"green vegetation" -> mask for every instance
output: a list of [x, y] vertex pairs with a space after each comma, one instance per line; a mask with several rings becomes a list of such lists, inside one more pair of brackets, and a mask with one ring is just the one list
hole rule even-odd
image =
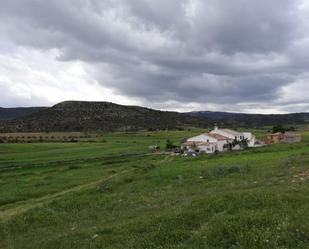
[[115, 131], [134, 131], [147, 130], [151, 131], [162, 130], [175, 130], [190, 126], [201, 127], [207, 127], [209, 124], [208, 119], [196, 117], [181, 113], [155, 110], [137, 106], [128, 106], [120, 105], [108, 102], [65, 101], [54, 106], [32, 114], [23, 116], [19, 118], [7, 121], [1, 121], [1, 109], [0, 112], [0, 132], [51, 132], [60, 131], [64, 132], [79, 131], [102, 131], [106, 132]]
[[277, 125], [272, 128], [272, 133], [276, 133], [280, 132], [283, 133], [288, 132], [292, 132], [297, 131], [297, 128], [293, 126], [285, 127], [282, 125]]
[[167, 139], [166, 142], [166, 148], [167, 150], [176, 148], [178, 146], [174, 145], [173, 141], [172, 141], [169, 139]]
[[46, 142], [104, 142], [104, 139], [102, 139], [102, 134], [98, 133], [90, 132], [40, 132], [36, 133], [32, 132], [32, 133], [28, 132], [28, 133], [24, 132], [26, 133], [0, 133], [0, 143], [23, 143]]
[[272, 133], [279, 133], [277, 132], [285, 133], [286, 129], [282, 126], [284, 125], [277, 125], [272, 128]]
[[[238, 152], [231, 152], [215, 155], [205, 155], [193, 158], [174, 156], [157, 153], [149, 153], [149, 145], [155, 144], [165, 149], [167, 139], [178, 145], [183, 138], [199, 134], [200, 130], [193, 129], [189, 131], [109, 133], [100, 138], [105, 142], [91, 143], [58, 143], [0, 144], [0, 248], [34, 249], [113, 248], [183, 248], [238, 248], [242, 249], [275, 248], [309, 248], [309, 132], [304, 132], [303, 142], [296, 144], [281, 144]], [[266, 135], [264, 130], [259, 130], [258, 137], [262, 139]]]

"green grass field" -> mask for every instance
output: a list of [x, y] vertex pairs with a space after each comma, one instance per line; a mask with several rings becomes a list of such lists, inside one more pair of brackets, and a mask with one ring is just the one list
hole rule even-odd
[[[199, 133], [201, 130], [193, 129], [188, 131], [121, 133], [111, 133], [102, 136], [104, 142], [92, 143], [43, 143], [21, 144], [0, 144], [0, 248], [36, 249], [113, 248], [117, 249], [188, 248], [239, 248], [243, 249], [266, 248], [309, 248], [309, 132], [304, 132], [303, 142], [291, 145], [285, 144], [276, 145], [239, 152], [200, 156], [195, 158], [149, 153], [148, 146], [155, 143], [163, 148], [167, 138], [179, 144], [182, 139]], [[261, 129], [258, 133], [259, 139], [266, 135]]]

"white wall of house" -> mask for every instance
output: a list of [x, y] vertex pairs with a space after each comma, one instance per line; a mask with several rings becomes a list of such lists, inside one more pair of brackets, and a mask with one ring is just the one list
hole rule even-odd
[[248, 145], [249, 147], [253, 147], [255, 146], [256, 138], [252, 133], [248, 132], [244, 132], [243, 134], [244, 134], [245, 139], [248, 139]]
[[226, 150], [224, 147], [225, 145], [229, 143], [229, 141], [227, 140], [219, 140], [217, 143], [217, 150], [221, 152]]
[[214, 153], [216, 150], [221, 152], [224, 151], [225, 151], [224, 146], [226, 144], [230, 141], [226, 140], [219, 140], [213, 137], [206, 134], [201, 134], [201, 135], [194, 137], [188, 139], [187, 142], [206, 143], [210, 143], [210, 145], [196, 145], [198, 150], [208, 153]]
[[233, 140], [236, 138], [239, 141], [243, 139], [248, 139], [248, 145], [249, 147], [253, 147], [255, 146], [256, 138], [252, 133], [248, 132], [240, 132], [232, 131], [230, 132], [226, 130], [222, 129], [215, 128], [214, 130], [209, 133], [214, 134], [219, 134], [219, 135], [227, 137]]
[[187, 142], [197, 142], [212, 143], [216, 143], [218, 140], [212, 137], [205, 134], [200, 134], [202, 135], [197, 136], [187, 139]]
[[200, 145], [196, 147], [198, 148], [200, 152], [203, 152], [209, 154], [215, 153], [216, 149], [216, 145], [214, 144], [211, 144], [207, 145]]

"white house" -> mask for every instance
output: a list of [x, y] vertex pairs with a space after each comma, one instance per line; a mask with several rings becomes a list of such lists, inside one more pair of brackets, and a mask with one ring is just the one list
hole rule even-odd
[[[236, 138], [237, 142], [247, 138], [248, 142], [248, 147], [255, 147], [256, 139], [252, 133], [248, 132], [238, 132], [233, 130], [227, 129], [219, 129], [216, 126], [215, 129], [209, 133], [204, 133], [200, 135], [190, 138], [184, 143], [182, 145], [183, 150], [191, 151], [195, 151], [207, 153], [213, 153], [217, 151], [221, 152], [227, 150], [227, 148], [225, 145], [232, 143]], [[238, 150], [242, 148], [238, 145], [233, 147], [233, 150]]]
[[186, 142], [182, 144], [182, 149], [185, 150], [192, 151], [196, 151], [208, 153], [213, 153], [217, 151], [223, 151], [225, 150], [224, 145], [230, 142], [230, 139], [226, 137], [216, 134], [207, 133], [203, 133], [203, 134], [187, 139], [187, 141]]

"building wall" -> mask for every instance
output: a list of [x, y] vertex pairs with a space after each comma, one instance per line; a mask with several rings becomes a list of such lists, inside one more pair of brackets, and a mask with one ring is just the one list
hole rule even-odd
[[270, 144], [277, 144], [283, 142], [288, 143], [292, 143], [301, 142], [301, 138], [302, 140], [301, 134], [295, 133], [287, 133], [285, 134], [274, 134], [268, 135], [267, 139], [267, 143]]
[[243, 135], [244, 133], [244, 138], [248, 140], [248, 145], [249, 147], [253, 147], [255, 146], [256, 138], [252, 133], [248, 132], [244, 132]]
[[204, 152], [208, 154], [210, 154], [215, 153], [216, 149], [216, 145], [202, 145], [198, 146], [198, 148], [200, 152]]
[[267, 138], [267, 144], [276, 144], [280, 142], [280, 136], [278, 135], [268, 135]]
[[290, 134], [289, 133], [285, 134], [284, 142], [285, 141], [287, 143], [292, 143], [301, 142], [302, 136], [301, 138], [301, 134]]
[[201, 134], [203, 135], [196, 136], [191, 138], [186, 141], [191, 142], [204, 142], [213, 143], [217, 142], [217, 139], [214, 138], [206, 135], [207, 134]]
[[217, 142], [217, 150], [221, 152], [226, 150], [224, 147], [225, 144], [228, 144], [229, 141], [225, 140], [221, 140]]

